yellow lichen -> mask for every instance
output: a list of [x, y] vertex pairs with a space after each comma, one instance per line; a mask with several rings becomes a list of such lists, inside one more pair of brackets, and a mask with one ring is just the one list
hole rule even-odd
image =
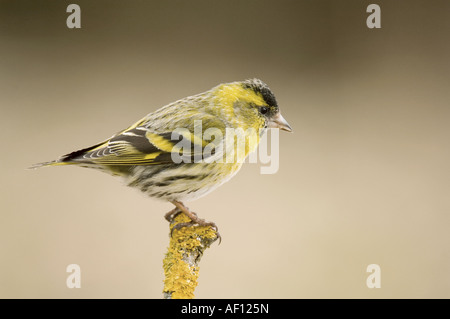
[[176, 216], [170, 226], [170, 230], [172, 234], [167, 252], [163, 262], [163, 266], [165, 275], [164, 286], [164, 293], [170, 294], [172, 299], [190, 299], [194, 298], [194, 291], [198, 283], [199, 269], [197, 262], [197, 258], [201, 257], [203, 252], [217, 237], [216, 232], [209, 226], [184, 227], [180, 229], [171, 230], [175, 225], [192, 221], [186, 215], [181, 213]]

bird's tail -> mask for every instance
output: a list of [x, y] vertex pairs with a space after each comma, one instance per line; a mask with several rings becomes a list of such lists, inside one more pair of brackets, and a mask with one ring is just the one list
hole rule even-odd
[[103, 142], [96, 145], [86, 148], [78, 150], [62, 156], [59, 158], [55, 160], [47, 162], [39, 163], [33, 165], [28, 169], [34, 169], [42, 167], [52, 166], [69, 165], [74, 165], [79, 164], [85, 162], [83, 159], [83, 155], [92, 150], [99, 147], [99, 146], [103, 145], [104, 142]]
[[69, 162], [64, 162], [60, 159], [57, 160], [55, 160], [47, 162], [40, 163], [34, 164], [31, 166], [27, 168], [30, 169], [35, 169], [43, 167], [52, 166], [67, 165], [74, 164]]

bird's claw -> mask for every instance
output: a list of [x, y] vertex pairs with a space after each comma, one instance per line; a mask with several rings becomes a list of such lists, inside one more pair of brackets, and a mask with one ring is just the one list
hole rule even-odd
[[174, 209], [165, 214], [164, 218], [170, 223], [172, 223], [176, 216], [183, 212], [178, 208], [174, 208]]

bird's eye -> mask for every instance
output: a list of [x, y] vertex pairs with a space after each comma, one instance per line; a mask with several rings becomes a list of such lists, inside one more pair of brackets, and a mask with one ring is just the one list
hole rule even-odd
[[260, 113], [264, 115], [265, 114], [269, 111], [269, 108], [264, 106], [262, 106], [262, 108], [261, 106], [259, 110], [260, 112]]

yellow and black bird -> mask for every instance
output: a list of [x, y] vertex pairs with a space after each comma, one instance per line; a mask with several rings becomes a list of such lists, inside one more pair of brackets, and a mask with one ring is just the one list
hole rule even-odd
[[[251, 79], [243, 81], [221, 84], [208, 91], [173, 102], [146, 116], [126, 129], [106, 140], [93, 146], [67, 154], [54, 161], [37, 164], [31, 167], [36, 168], [44, 166], [73, 165], [97, 169], [124, 178], [127, 185], [139, 189], [150, 197], [158, 198], [173, 203], [176, 207], [173, 212], [167, 213], [166, 218], [176, 211], [181, 211], [191, 219], [193, 224], [204, 226], [210, 225], [217, 228], [215, 224], [201, 219], [182, 203], [205, 195], [230, 179], [237, 173], [248, 154], [258, 146], [259, 138], [267, 128], [278, 128], [291, 132], [291, 128], [281, 114], [274, 95], [267, 85], [259, 79]], [[232, 143], [226, 142], [228, 131], [232, 131], [246, 143], [238, 143], [239, 138], [234, 138]], [[230, 153], [234, 154], [231, 161], [223, 159]]]

